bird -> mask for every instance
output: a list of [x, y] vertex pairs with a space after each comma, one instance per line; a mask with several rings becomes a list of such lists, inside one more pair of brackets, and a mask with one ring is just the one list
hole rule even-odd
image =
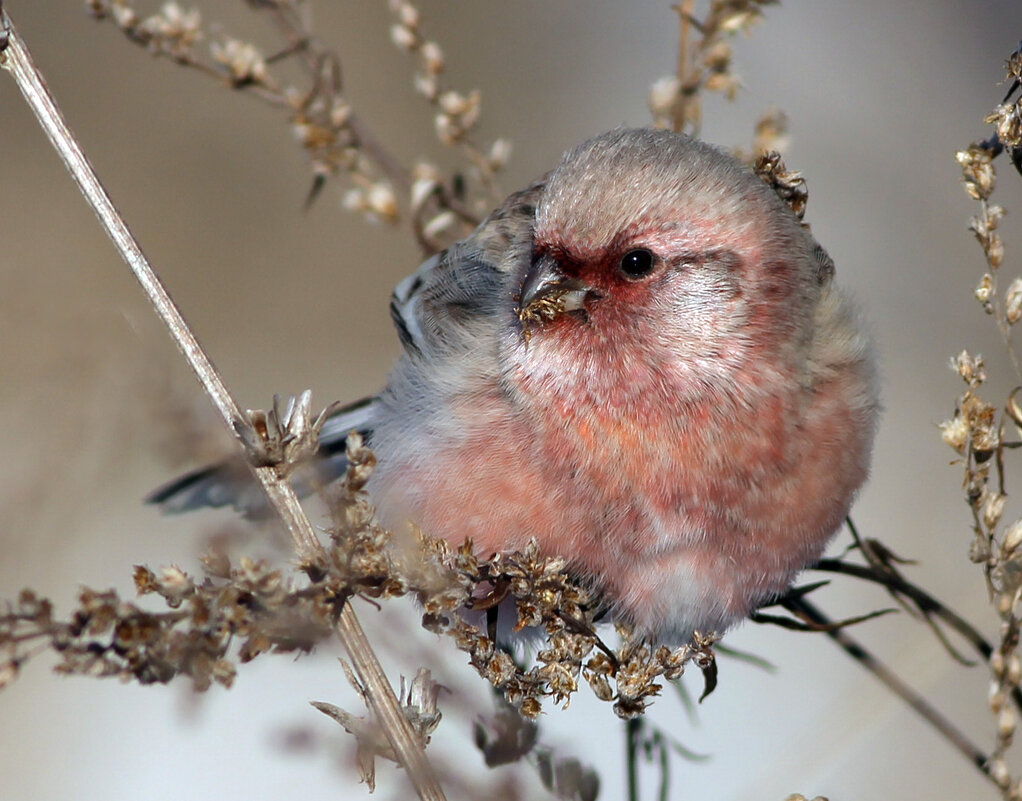
[[[752, 170], [723, 150], [687, 135], [657, 129], [621, 127], [589, 139], [567, 152], [551, 172], [509, 197], [467, 237], [428, 259], [394, 289], [390, 309], [403, 349], [380, 393], [337, 412], [320, 430], [320, 459], [337, 476], [343, 469], [343, 443], [350, 430], [362, 434], [378, 461], [366, 487], [383, 525], [396, 531], [414, 525], [457, 546], [469, 539], [481, 556], [521, 549], [534, 539], [543, 553], [563, 557], [574, 574], [605, 598], [612, 616], [649, 638], [685, 643], [695, 632], [723, 633], [790, 588], [799, 572], [821, 556], [867, 477], [880, 404], [874, 346], [858, 307], [836, 286], [834, 263], [794, 212]], [[252, 495], [225, 466], [212, 466], [184, 476], [149, 497], [171, 512], [224, 504], [249, 509]]]

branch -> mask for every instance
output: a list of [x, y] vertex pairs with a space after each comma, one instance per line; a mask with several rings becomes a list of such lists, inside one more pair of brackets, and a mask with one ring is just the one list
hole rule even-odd
[[[869, 565], [852, 564], [840, 559], [824, 558], [811, 565], [810, 569], [847, 575], [883, 586], [902, 604], [907, 598], [926, 621], [953, 658], [966, 665], [970, 664], [953, 649], [936, 623], [936, 619], [963, 638], [988, 663], [994, 652], [994, 648], [974, 626], [939, 600], [903, 577], [890, 564], [877, 561], [869, 556], [870, 550], [862, 545], [853, 527], [853, 534], [860, 545], [860, 549], [870, 561]], [[1011, 693], [1012, 702], [1022, 712], [1022, 689], [1015, 687]]]
[[[136, 277], [153, 306], [229, 428], [239, 439], [255, 440], [251, 426], [150, 265], [123, 218], [119, 214], [66, 123], [26, 47], [6, 12], [0, 7], [0, 64], [12, 74], [20, 91], [120, 253]], [[441, 787], [393, 692], [351, 606], [345, 603], [338, 620], [338, 632], [371, 699], [374, 712], [421, 799], [439, 801], [445, 797]], [[285, 526], [301, 559], [307, 564], [315, 561], [323, 549], [291, 486], [276, 466], [251, 467]]]
[[821, 630], [832, 639], [855, 660], [872, 673], [886, 686], [917, 712], [939, 733], [989, 779], [993, 779], [989, 767], [989, 758], [946, 718], [927, 701], [856, 640], [849, 635], [843, 627], [835, 627], [826, 615], [804, 597], [792, 597], [784, 600], [783, 605], [814, 629]]

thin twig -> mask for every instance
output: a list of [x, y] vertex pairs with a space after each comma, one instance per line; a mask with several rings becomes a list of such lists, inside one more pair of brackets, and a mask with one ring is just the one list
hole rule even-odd
[[642, 718], [634, 717], [625, 721], [625, 737], [627, 772], [628, 801], [639, 801], [638, 764], [638, 756], [639, 740], [642, 724]]
[[[343, 84], [340, 61], [335, 55], [312, 38], [303, 22], [278, 5], [271, 4], [264, 6], [252, 6], [258, 10], [265, 10], [269, 12], [273, 22], [281, 33], [290, 43], [295, 52], [300, 53], [306, 72], [316, 81], [321, 80], [322, 69], [332, 69], [335, 78], [331, 93], [339, 96]], [[376, 164], [392, 183], [406, 191], [411, 188], [412, 181], [408, 171], [378, 140], [353, 111], [346, 123], [364, 153]]]
[[[971, 645], [984, 661], [988, 661], [993, 653], [993, 647], [973, 625], [924, 590], [907, 581], [896, 573], [886, 571], [879, 573], [871, 567], [847, 563], [839, 559], [823, 559], [812, 565], [811, 569], [847, 575], [882, 585], [892, 592], [910, 599], [927, 618], [936, 617]], [[1017, 708], [1022, 712], [1022, 689], [1015, 688], [1010, 695]]]
[[919, 714], [939, 733], [987, 777], [991, 778], [989, 767], [989, 758], [946, 718], [927, 701], [856, 640], [850, 636], [845, 628], [834, 628], [828, 617], [804, 597], [786, 599], [784, 606], [813, 626], [819, 627], [847, 653], [875, 676]]
[[[676, 67], [676, 75], [681, 92], [685, 92], [688, 81], [690, 32], [693, 22], [693, 0], [681, 0], [680, 4], [673, 7], [679, 17], [679, 40]], [[677, 103], [673, 115], [672, 130], [676, 132], [682, 132], [686, 123], [687, 97], [686, 101]]]
[[873, 567], [849, 563], [839, 559], [824, 558], [811, 565], [810, 569], [847, 575], [883, 586], [894, 594], [902, 595], [910, 599], [923, 614], [935, 616], [956, 632], [971, 645], [984, 660], [988, 659], [992, 651], [992, 647], [975, 627], [937, 599], [893, 571], [879, 571]]
[[[10, 71], [29, 106], [118, 250], [129, 266], [228, 427], [236, 437], [250, 425], [212, 363], [189, 328], [97, 177], [92, 167], [64, 119], [21, 38], [6, 12], [0, 6], [0, 65]], [[399, 702], [366, 638], [354, 611], [346, 604], [339, 615], [338, 632], [368, 693], [377, 719], [421, 798], [436, 801], [444, 800], [444, 794], [419, 742], [400, 708]], [[252, 470], [284, 524], [300, 557], [308, 562], [322, 552], [322, 547], [290, 484], [274, 468], [253, 466]]]

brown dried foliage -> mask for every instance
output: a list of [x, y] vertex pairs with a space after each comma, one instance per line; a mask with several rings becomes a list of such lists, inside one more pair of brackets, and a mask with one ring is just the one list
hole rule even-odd
[[[267, 652], [307, 652], [330, 635], [341, 607], [353, 597], [375, 600], [411, 595], [421, 604], [423, 627], [448, 636], [469, 656], [470, 663], [528, 718], [539, 715], [544, 698], [566, 706], [578, 688], [580, 675], [623, 718], [640, 714], [661, 689], [658, 679], [678, 679], [690, 661], [706, 672], [712, 671], [714, 636], [697, 636], [695, 643], [674, 650], [642, 643], [620, 627], [624, 643], [614, 651], [594, 631], [594, 616], [599, 609], [591, 594], [570, 579], [563, 559], [541, 555], [535, 543], [518, 552], [498, 555], [486, 562], [474, 556], [470, 542], [457, 549], [420, 533], [400, 541], [379, 526], [363, 488], [375, 459], [354, 433], [348, 443], [349, 470], [333, 499], [334, 523], [323, 556], [300, 564], [300, 572], [290, 576], [261, 562], [243, 558], [235, 566], [223, 551], [204, 557], [205, 575], [199, 580], [172, 566], [158, 571], [140, 566], [134, 570], [138, 594], [160, 596], [168, 610], [150, 611], [121, 599], [115, 591], [82, 590], [78, 605], [66, 620], [55, 619], [51, 604], [27, 590], [0, 615], [0, 651], [6, 654], [0, 673], [9, 681], [28, 658], [46, 646], [60, 654], [58, 672], [163, 683], [181, 674], [190, 677], [196, 690], [207, 690], [214, 682], [230, 686], [236, 666]], [[533, 667], [523, 669], [483, 631], [459, 612], [493, 606], [509, 598], [517, 616], [516, 629], [541, 628], [548, 638]]]
[[484, 147], [473, 140], [482, 109], [479, 91], [459, 92], [444, 83], [445, 56], [440, 45], [423, 34], [419, 12], [411, 3], [391, 0], [390, 8], [394, 21], [390, 36], [396, 47], [416, 57], [413, 89], [433, 107], [436, 139], [462, 156], [464, 168], [446, 176], [429, 161], [420, 161], [409, 168], [399, 162], [347, 99], [340, 56], [315, 37], [307, 22], [307, 0], [245, 0], [253, 10], [263, 15], [277, 34], [270, 53], [254, 42], [238, 39], [205, 22], [199, 10], [168, 1], [150, 14], [139, 10], [145, 0], [86, 0], [86, 7], [96, 19], [113, 23], [128, 39], [157, 57], [166, 58], [234, 90], [243, 91], [284, 112], [309, 161], [313, 179], [309, 197], [310, 202], [332, 177], [343, 179], [345, 207], [370, 220], [396, 225], [407, 219], [419, 244], [427, 254], [438, 251], [472, 229], [501, 197], [495, 180], [510, 156], [510, 142], [501, 138]]
[[774, 4], [777, 0], [711, 0], [702, 19], [694, 15], [695, 0], [682, 0], [671, 8], [677, 13], [679, 24], [679, 46], [674, 74], [660, 79], [654, 83], [650, 91], [648, 102], [656, 126], [694, 135], [698, 133], [702, 117], [701, 95], [706, 92], [718, 93], [730, 101], [735, 98], [741, 85], [740, 77], [733, 71], [733, 51], [730, 41], [736, 34], [747, 32], [763, 15], [763, 8]]
[[[1022, 667], [1018, 652], [1020, 629], [1019, 605], [1022, 595], [1022, 520], [1005, 523], [1003, 516], [1007, 499], [1006, 462], [1011, 449], [1019, 447], [1018, 435], [1022, 432], [1022, 413], [1018, 401], [1018, 386], [999, 407], [981, 396], [988, 375], [984, 357], [963, 351], [951, 360], [951, 366], [967, 386], [957, 400], [953, 416], [939, 426], [943, 439], [958, 454], [963, 470], [963, 489], [973, 520], [969, 558], [981, 567], [993, 607], [1000, 621], [999, 638], [987, 659], [992, 678], [988, 701], [995, 723], [995, 746], [983, 769], [998, 787], [1007, 801], [1022, 800], [1022, 778], [1012, 775], [1005, 758], [1016, 733], [1018, 710], [1012, 701], [1022, 683]], [[987, 267], [974, 292], [984, 311], [994, 319], [1018, 383], [1022, 375], [1012, 337], [1013, 327], [1022, 315], [1022, 279], [1016, 276], [1002, 293], [1000, 286], [1004, 262], [1004, 244], [997, 230], [1005, 210], [990, 201], [996, 185], [994, 159], [1001, 149], [1016, 150], [1022, 142], [1022, 97], [1010, 102], [1022, 78], [1022, 48], [1007, 60], [1008, 95], [984, 121], [995, 126], [996, 136], [987, 142], [975, 143], [957, 153], [965, 192], [979, 204], [979, 211], [970, 222], [970, 228], [982, 250]]]
[[[233, 683], [237, 665], [268, 652], [306, 652], [332, 633], [339, 611], [353, 596], [376, 601], [410, 594], [420, 603], [422, 626], [451, 638], [473, 665], [521, 713], [497, 719], [496, 733], [476, 732], [489, 765], [536, 755], [534, 722], [545, 699], [567, 706], [582, 680], [623, 719], [640, 715], [661, 690], [661, 681], [676, 680], [691, 662], [703, 671], [709, 691], [715, 679], [714, 635], [697, 635], [694, 642], [676, 650], [643, 642], [618, 623], [622, 644], [613, 650], [594, 631], [601, 600], [570, 577], [563, 559], [541, 555], [536, 545], [484, 561], [473, 555], [470, 542], [457, 549], [417, 532], [401, 539], [380, 528], [363, 488], [373, 466], [373, 455], [355, 437], [349, 441], [349, 474], [330, 499], [333, 516], [329, 547], [293, 572], [215, 551], [204, 558], [205, 574], [198, 579], [173, 566], [157, 571], [135, 567], [136, 590], [161, 600], [160, 609], [148, 610], [109, 591], [83, 590], [69, 616], [59, 620], [50, 603], [26, 589], [0, 613], [0, 688], [14, 679], [27, 659], [48, 649], [58, 654], [57, 672], [153, 683], [187, 675], [197, 690]], [[85, 0], [94, 18], [111, 21], [129, 40], [152, 53], [282, 109], [311, 163], [313, 197], [332, 177], [344, 180], [346, 206], [370, 219], [394, 224], [406, 221], [424, 252], [435, 252], [474, 226], [500, 194], [495, 179], [510, 154], [505, 139], [484, 147], [474, 141], [482, 106], [479, 92], [453, 90], [444, 81], [446, 58], [439, 44], [426, 36], [416, 7], [405, 0], [390, 0], [392, 42], [414, 61], [413, 88], [431, 106], [436, 139], [462, 156], [466, 171], [445, 175], [428, 161], [406, 167], [395, 160], [346, 99], [339, 56], [314, 37], [304, 18], [305, 0], [246, 0], [269, 19], [279, 39], [270, 53], [205, 25], [199, 13], [170, 2], [148, 16], [137, 11], [141, 0]], [[958, 617], [903, 578], [892, 554], [874, 540], [855, 541], [868, 566], [828, 559], [826, 568], [880, 583], [937, 630], [937, 621], [962, 634], [987, 656], [993, 682], [988, 700], [996, 723], [996, 746], [981, 767], [1009, 801], [1022, 800], [1022, 786], [1004, 760], [1015, 735], [1020, 683], [1018, 603], [1022, 594], [1022, 519], [1005, 525], [1005, 455], [1022, 442], [1007, 439], [1006, 430], [1022, 430], [1022, 406], [1014, 389], [1001, 410], [980, 396], [986, 377], [985, 360], [964, 351], [951, 362], [967, 386], [941, 433], [963, 464], [965, 496], [974, 517], [970, 558], [981, 566], [1000, 624], [1000, 640], [991, 648]], [[773, 0], [710, 0], [702, 18], [694, 16], [694, 0], [678, 3], [679, 46], [674, 74], [653, 84], [649, 102], [656, 125], [697, 134], [702, 120], [701, 96], [708, 90], [733, 99], [741, 84], [733, 68], [731, 36], [748, 30]], [[974, 294], [996, 323], [1020, 384], [1022, 376], [1010, 333], [1022, 315], [1022, 276], [1000, 289], [1005, 249], [998, 230], [1004, 211], [990, 201], [995, 185], [994, 159], [1000, 148], [1022, 153], [1022, 99], [1010, 100], [1022, 77], [1022, 49], [1007, 64], [1012, 90], [985, 120], [995, 126], [996, 138], [958, 152], [966, 191], [980, 206], [970, 225], [987, 263]], [[739, 153], [802, 219], [807, 199], [805, 180], [780, 159], [788, 125], [781, 112], [768, 112], [758, 123], [751, 151]], [[314, 444], [316, 430], [304, 395], [297, 407], [249, 417], [267, 435], [248, 449], [267, 464], [291, 465]], [[516, 614], [516, 629], [537, 628], [547, 637], [532, 667], [522, 668], [481, 628], [461, 615], [499, 606]], [[319, 702], [315, 705], [356, 736], [363, 779], [373, 783], [375, 756], [394, 757], [374, 722]], [[439, 721], [436, 684], [421, 670], [407, 694], [402, 690], [403, 711], [424, 744]], [[577, 766], [579, 798], [596, 797], [591, 775]], [[834, 633], [833, 623], [813, 628]]]

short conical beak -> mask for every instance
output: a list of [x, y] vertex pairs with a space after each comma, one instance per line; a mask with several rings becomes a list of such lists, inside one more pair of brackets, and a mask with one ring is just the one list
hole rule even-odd
[[518, 307], [518, 316], [523, 323], [553, 320], [556, 316], [565, 312], [584, 310], [584, 303], [592, 288], [580, 279], [567, 277], [560, 270], [554, 258], [544, 255], [535, 260], [530, 267], [522, 284]]

